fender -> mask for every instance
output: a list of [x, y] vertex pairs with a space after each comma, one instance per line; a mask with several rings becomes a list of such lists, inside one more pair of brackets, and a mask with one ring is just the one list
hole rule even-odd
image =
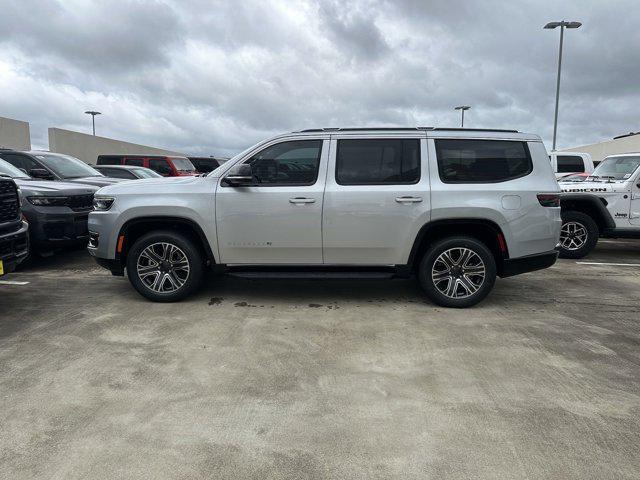
[[[179, 224], [192, 228], [197, 234], [201, 242], [204, 247], [207, 258], [213, 263], [217, 263], [206, 236], [200, 225], [190, 219], [173, 216], [157, 216], [138, 217], [128, 220], [120, 229], [118, 236], [123, 235], [127, 236], [127, 232], [134, 226], [143, 223], [159, 222]], [[116, 259], [120, 259], [120, 254], [116, 253]]]
[[[501, 235], [504, 242], [504, 235], [500, 227], [494, 222], [490, 220], [475, 218], [457, 218], [453, 219], [441, 219], [424, 224], [419, 231], [415, 239], [409, 256], [408, 265], [412, 265], [416, 261], [416, 257], [419, 251], [422, 242], [428, 234], [439, 228], [453, 226], [457, 227], [466, 225], [471, 226], [480, 226], [487, 227], [495, 233], [496, 237], [496, 242], [501, 242], [498, 239]], [[508, 253], [506, 250], [502, 253], [504, 258], [508, 258]]]
[[561, 193], [560, 196], [561, 211], [564, 212], [576, 209], [570, 207], [574, 204], [587, 204], [599, 214], [604, 222], [604, 229], [615, 229], [616, 225], [614, 220], [602, 199], [596, 195], [585, 193]]

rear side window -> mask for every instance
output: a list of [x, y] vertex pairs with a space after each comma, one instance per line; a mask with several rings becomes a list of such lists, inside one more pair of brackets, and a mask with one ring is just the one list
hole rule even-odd
[[532, 172], [533, 167], [529, 150], [526, 142], [499, 140], [449, 139], [440, 139], [435, 142], [439, 173], [441, 180], [445, 183], [492, 183], [501, 182], [525, 176]]
[[139, 166], [143, 166], [144, 164], [144, 159], [140, 158], [126, 158], [124, 163], [126, 164], [124, 165]]
[[119, 165], [121, 162], [122, 157], [116, 156], [112, 156], [100, 155], [97, 159], [97, 164], [100, 165]]
[[557, 169], [558, 173], [582, 173], [585, 171], [584, 164], [582, 157], [578, 156], [568, 156], [557, 156]]
[[418, 139], [338, 139], [336, 167], [336, 183], [343, 185], [370, 185], [393, 184], [413, 184], [418, 182], [420, 177], [420, 145]]

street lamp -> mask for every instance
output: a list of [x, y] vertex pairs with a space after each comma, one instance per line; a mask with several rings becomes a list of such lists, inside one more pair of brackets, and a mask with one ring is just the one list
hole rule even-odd
[[472, 107], [470, 106], [464, 105], [462, 106], [457, 106], [453, 109], [458, 110], [462, 111], [461, 112], [461, 127], [464, 127], [464, 113], [465, 111], [470, 109]]
[[561, 76], [562, 53], [563, 49], [563, 37], [565, 28], [576, 29], [582, 25], [581, 22], [574, 21], [568, 22], [564, 20], [560, 22], [550, 22], [545, 25], [543, 29], [554, 29], [558, 27], [561, 27], [560, 33], [559, 56], [558, 63], [557, 82], [556, 95], [555, 110], [554, 121], [553, 142], [552, 151], [555, 151], [556, 147], [557, 124], [559, 103], [560, 80]]
[[95, 136], [95, 116], [101, 114], [101, 112], [95, 111], [86, 111], [83, 113], [88, 114], [90, 114], [92, 117], [92, 124], [93, 136]]

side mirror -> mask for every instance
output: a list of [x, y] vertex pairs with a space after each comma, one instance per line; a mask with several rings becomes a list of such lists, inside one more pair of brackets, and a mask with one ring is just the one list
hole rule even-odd
[[52, 174], [47, 170], [43, 168], [33, 168], [29, 170], [29, 175], [34, 178], [47, 180], [52, 179], [54, 178]]
[[247, 164], [242, 164], [233, 167], [228, 174], [224, 179], [227, 185], [232, 186], [250, 186], [254, 184], [254, 179], [253, 177], [251, 165]]

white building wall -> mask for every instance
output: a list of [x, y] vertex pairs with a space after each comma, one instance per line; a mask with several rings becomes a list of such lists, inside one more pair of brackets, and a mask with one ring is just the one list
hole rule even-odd
[[121, 141], [114, 139], [57, 128], [49, 128], [48, 132], [49, 140], [49, 151], [66, 154], [79, 158], [89, 164], [95, 164], [98, 155], [105, 154], [136, 154], [159, 155], [169, 155], [184, 156], [185, 154], [179, 152]]
[[0, 147], [9, 148], [19, 150], [30, 150], [31, 148], [29, 123], [22, 121], [4, 117], [0, 117]]
[[606, 157], [610, 155], [625, 153], [633, 153], [640, 152], [640, 134], [639, 134], [616, 139], [614, 139], [593, 144], [564, 149], [558, 151], [568, 151], [589, 153], [591, 156], [593, 161], [596, 162], [602, 161]]

